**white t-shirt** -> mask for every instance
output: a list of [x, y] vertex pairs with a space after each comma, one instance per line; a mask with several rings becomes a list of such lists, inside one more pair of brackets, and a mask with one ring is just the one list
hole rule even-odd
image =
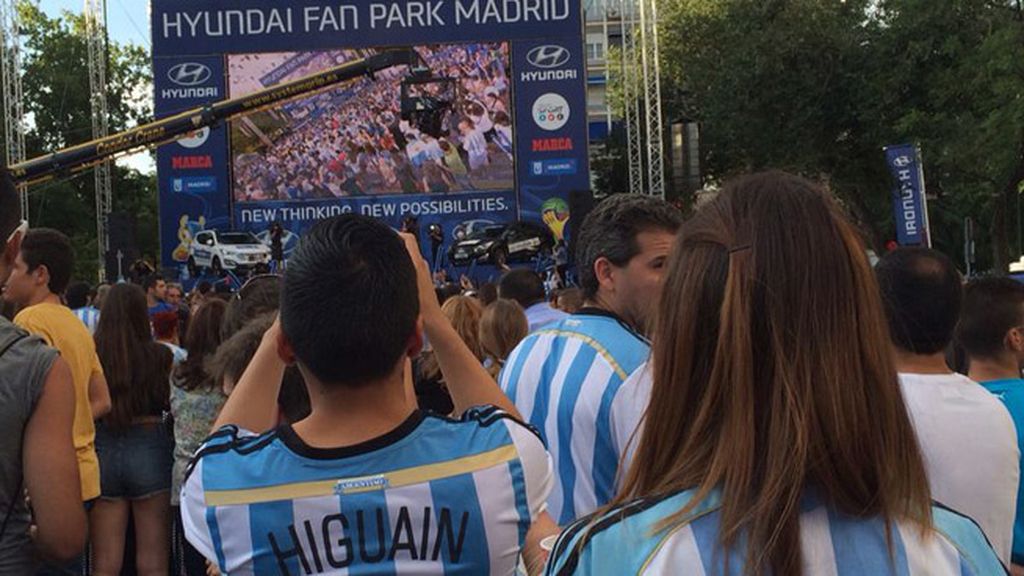
[[1019, 455], [1014, 424], [1006, 408], [979, 384], [960, 374], [921, 374], [899, 373], [901, 388], [920, 443], [934, 500], [974, 519], [980, 526], [1002, 561], [1009, 566], [1019, 475]]

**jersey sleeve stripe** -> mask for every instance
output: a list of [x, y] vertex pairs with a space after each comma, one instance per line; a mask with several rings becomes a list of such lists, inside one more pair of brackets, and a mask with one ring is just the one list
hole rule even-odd
[[937, 503], [932, 508], [934, 526], [937, 531], [947, 537], [960, 554], [964, 563], [968, 565], [974, 574], [1010, 574], [1009, 570], [998, 560], [994, 551], [983, 532], [973, 520]]
[[457, 475], [470, 473], [508, 462], [518, 457], [515, 446], [510, 443], [493, 450], [448, 461], [358, 477], [293, 483], [256, 488], [233, 490], [206, 490], [205, 501], [207, 506], [237, 505], [326, 496], [334, 494], [357, 494], [433, 481]]

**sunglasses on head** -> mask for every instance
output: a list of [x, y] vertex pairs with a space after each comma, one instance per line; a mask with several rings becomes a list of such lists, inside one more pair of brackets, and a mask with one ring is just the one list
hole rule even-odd
[[27, 220], [21, 220], [19, 224], [10, 234], [5, 242], [5, 245], [11, 243], [17, 234], [18, 236], [19, 232], [23, 238], [24, 237], [29, 227], [29, 224]]

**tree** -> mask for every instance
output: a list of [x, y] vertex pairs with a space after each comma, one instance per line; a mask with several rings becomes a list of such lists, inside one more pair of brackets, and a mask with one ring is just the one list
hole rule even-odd
[[717, 181], [737, 172], [773, 167], [794, 171], [826, 181], [862, 225], [878, 249], [892, 236], [890, 182], [881, 147], [911, 141], [922, 144], [927, 188], [939, 197], [931, 203], [932, 232], [936, 246], [951, 254], [959, 254], [962, 218], [969, 215], [979, 222], [992, 221], [990, 238], [979, 238], [982, 247], [991, 246], [989, 265], [1004, 267], [1009, 254], [1006, 204], [1024, 177], [1021, 161], [1024, 150], [1024, 73], [1024, 34], [1019, 3], [977, 0], [846, 0], [668, 0], [664, 5], [662, 69], [666, 87], [666, 114], [699, 119], [702, 126], [703, 164], [709, 177]]
[[[32, 157], [89, 140], [92, 136], [88, 59], [84, 16], [64, 11], [59, 18], [52, 18], [43, 13], [37, 2], [24, 1], [19, 5], [23, 38], [23, 89], [28, 131], [26, 135], [27, 156]], [[63, 231], [71, 238], [76, 251], [76, 278], [92, 280], [97, 277], [97, 239], [94, 183], [91, 171], [71, 178], [64, 177], [30, 188], [30, 213], [33, 227], [50, 227]], [[110, 131], [120, 131], [151, 117], [150, 94], [144, 90], [151, 85], [151, 69], [147, 53], [141, 47], [110, 42], [108, 49], [107, 83]], [[137, 223], [137, 242], [144, 253], [158, 253], [156, 181], [154, 175], [144, 175], [135, 170], [114, 165], [112, 172], [115, 211], [125, 211], [135, 216]]]

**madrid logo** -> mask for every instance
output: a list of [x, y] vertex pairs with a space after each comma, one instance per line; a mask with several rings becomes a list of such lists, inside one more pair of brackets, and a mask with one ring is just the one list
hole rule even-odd
[[194, 62], [179, 63], [168, 70], [168, 79], [175, 84], [188, 87], [200, 85], [205, 83], [211, 78], [212, 74], [210, 68], [203, 64]]
[[568, 103], [565, 98], [558, 94], [554, 93], [546, 93], [541, 96], [533, 103], [532, 110], [533, 119], [537, 126], [546, 131], [555, 131], [565, 126], [568, 121], [570, 114], [570, 108]]

